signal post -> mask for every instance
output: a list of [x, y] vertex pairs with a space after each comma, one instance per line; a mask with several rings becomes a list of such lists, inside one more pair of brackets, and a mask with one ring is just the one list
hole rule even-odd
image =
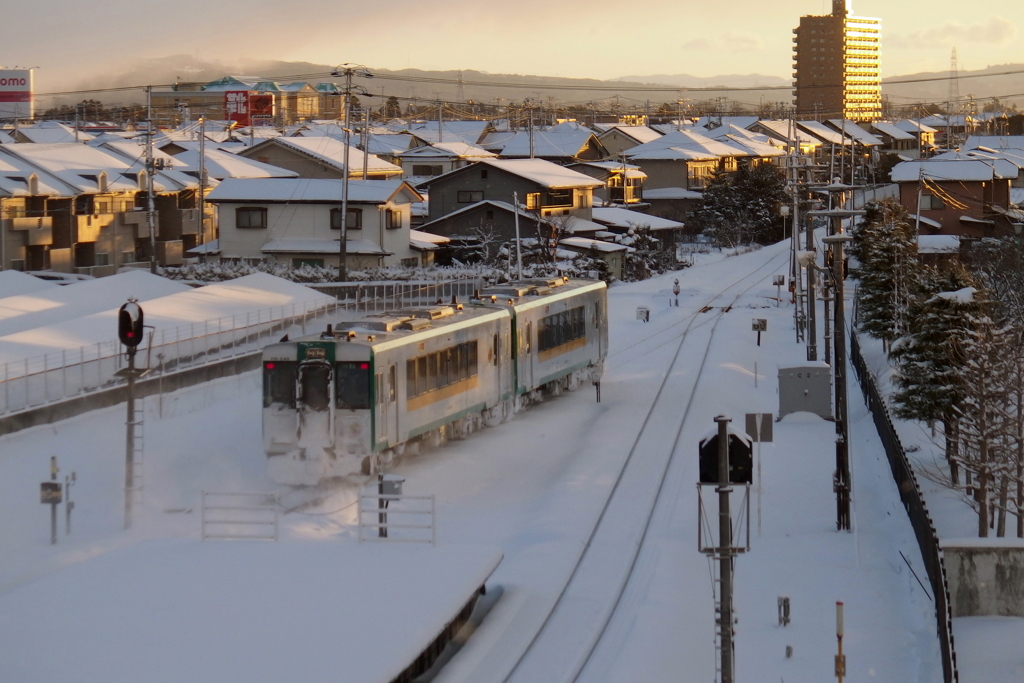
[[143, 312], [135, 298], [130, 298], [128, 302], [121, 306], [118, 317], [118, 333], [120, 341], [126, 348], [128, 367], [123, 373], [127, 380], [128, 397], [127, 402], [126, 431], [125, 506], [125, 529], [131, 528], [132, 508], [132, 499], [134, 484], [134, 454], [136, 421], [135, 416], [135, 381], [141, 374], [135, 367], [135, 358], [137, 347], [143, 339]]

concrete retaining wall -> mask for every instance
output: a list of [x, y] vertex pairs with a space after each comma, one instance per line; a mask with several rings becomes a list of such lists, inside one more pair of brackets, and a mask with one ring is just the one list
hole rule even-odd
[[972, 539], [961, 541], [942, 541], [942, 547], [947, 577], [951, 598], [952, 616], [1007, 616], [1024, 617], [1024, 539]]
[[[121, 384], [111, 388], [92, 391], [79, 396], [0, 417], [0, 436], [36, 426], [48, 424], [82, 414], [89, 411], [104, 408], [123, 403], [127, 400], [127, 384]], [[139, 398], [170, 392], [216, 379], [243, 373], [260, 367], [262, 351], [258, 351], [174, 372], [144, 378], [136, 383], [136, 394]]]

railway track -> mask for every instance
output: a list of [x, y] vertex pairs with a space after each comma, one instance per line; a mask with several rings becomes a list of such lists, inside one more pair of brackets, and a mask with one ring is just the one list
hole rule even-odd
[[[691, 407], [720, 321], [742, 296], [763, 282], [788, 256], [788, 251], [771, 257], [726, 286], [683, 319], [649, 335], [638, 343], [645, 344], [684, 324], [671, 362], [593, 527], [567, 579], [536, 632], [508, 670], [494, 679], [509, 683], [577, 681], [613, 619], [632, 576]], [[688, 339], [700, 335], [704, 345], [699, 365], [685, 367], [679, 362]], [[664, 430], [651, 429], [651, 425], [678, 423], [670, 443], [666, 443]], [[644, 354], [670, 342], [672, 338], [657, 345], [637, 351]], [[764, 270], [763, 278], [750, 280]], [[622, 354], [623, 348], [610, 356]], [[680, 417], [679, 406], [685, 406]]]

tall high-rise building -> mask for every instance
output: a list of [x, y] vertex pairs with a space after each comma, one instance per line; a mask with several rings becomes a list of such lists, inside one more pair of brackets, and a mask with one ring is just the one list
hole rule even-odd
[[833, 0], [833, 12], [828, 16], [801, 16], [799, 27], [794, 30], [794, 57], [795, 103], [798, 118], [844, 118], [856, 121], [872, 121], [881, 118], [880, 46], [881, 32], [881, 19], [851, 16], [852, 0]]

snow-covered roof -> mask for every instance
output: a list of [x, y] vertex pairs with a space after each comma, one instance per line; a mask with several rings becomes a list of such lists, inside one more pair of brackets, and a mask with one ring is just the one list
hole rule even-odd
[[592, 239], [581, 237], [570, 237], [559, 240], [559, 244], [571, 247], [609, 253], [618, 252], [632, 252], [634, 249], [625, 245], [606, 242], [601, 240]]
[[492, 158], [498, 156], [478, 146], [460, 142], [441, 142], [422, 146], [395, 154], [402, 159], [429, 158], [459, 159], [470, 158]]
[[215, 239], [196, 246], [186, 251], [187, 254], [196, 256], [198, 255], [219, 254], [220, 252], [219, 239]]
[[0, 144], [9, 143], [14, 142], [14, 138], [6, 132], [0, 129]]
[[759, 120], [759, 116], [701, 116], [694, 123], [695, 126], [704, 130], [697, 131], [703, 134], [708, 134], [704, 131], [711, 131], [721, 127], [732, 125], [742, 128], [747, 128], [755, 123]]
[[604, 184], [589, 176], [548, 161], [534, 158], [535, 159], [482, 159], [476, 163], [494, 167], [529, 180], [549, 189], [592, 188], [600, 187]]
[[[592, 139], [595, 144], [601, 145], [592, 131], [586, 129], [555, 128], [534, 130], [533, 137], [533, 156], [553, 158], [576, 157]], [[479, 143], [488, 150], [496, 152], [505, 158], [529, 158], [531, 150], [530, 133], [526, 131], [492, 133]]]
[[843, 135], [829, 126], [821, 122], [813, 121], [797, 121], [795, 125], [818, 138], [823, 142], [839, 145], [852, 145], [853, 143], [849, 134]]
[[[206, 197], [209, 202], [322, 203], [341, 203], [343, 179], [273, 178], [227, 178]], [[421, 200], [421, 196], [406, 181], [397, 180], [348, 180], [348, 202], [381, 204], [391, 201], [402, 203]], [[396, 197], [402, 192], [406, 193], [404, 197]]]
[[4, 296], [0, 301], [0, 307], [6, 298], [52, 289], [59, 287], [57, 283], [39, 278], [19, 271], [9, 270], [0, 271], [0, 292]]
[[[208, 177], [220, 180], [231, 178], [274, 178], [297, 177], [298, 173], [285, 169], [217, 149], [206, 148], [204, 152], [204, 165]], [[199, 174], [199, 151], [195, 149], [188, 149], [173, 156], [176, 169], [186, 173]]]
[[662, 133], [647, 126], [633, 126], [618, 124], [613, 124], [608, 126], [604, 133], [599, 136], [599, 139], [612, 131], [617, 131], [631, 138], [641, 144], [655, 140], [661, 137]]
[[917, 132], [932, 133], [936, 133], [937, 130], [919, 121], [910, 119], [904, 119], [892, 124], [903, 131], [915, 133]]
[[0, 147], [0, 196], [30, 196], [29, 183], [31, 176], [35, 174], [37, 181], [37, 191], [38, 195], [57, 196], [66, 196], [75, 193], [75, 189], [40, 168], [17, 156], [7, 153], [13, 145], [3, 143]]
[[623, 229], [641, 226], [649, 227], [653, 231], [671, 229], [676, 229], [684, 227], [683, 223], [622, 208], [614, 207], [593, 207], [592, 212], [594, 221], [605, 225]]
[[873, 128], [882, 134], [897, 140], [914, 140], [917, 138], [908, 132], [903, 130], [893, 123], [879, 121], [871, 124]]
[[774, 137], [783, 141], [788, 141], [795, 137], [797, 144], [804, 146], [819, 146], [823, 143], [820, 139], [803, 130], [798, 126], [794, 126], [791, 132], [791, 122], [787, 120], [760, 120], [751, 125], [752, 128], [760, 128], [769, 132]]
[[[171, 281], [143, 270], [134, 270], [106, 277], [31, 292], [0, 299], [0, 342], [10, 336], [45, 326], [62, 324], [70, 319], [117, 308], [126, 301], [126, 297], [133, 296], [144, 302], [155, 298], [186, 291], [192, 288], [180, 282]], [[103, 337], [103, 341], [116, 337], [116, 321], [112, 321], [108, 333]]]
[[17, 129], [18, 134], [22, 136], [32, 143], [42, 144], [86, 142], [93, 139], [92, 135], [79, 129], [76, 140], [75, 128], [56, 121], [43, 121], [31, 126], [22, 126]]
[[[278, 137], [266, 140], [244, 152], [246, 156], [255, 155], [263, 145], [276, 145], [312, 158], [339, 171], [344, 171], [344, 143], [330, 136], [316, 136], [314, 137]], [[367, 163], [368, 172], [398, 175], [402, 173], [402, 168], [370, 154]], [[364, 153], [353, 146], [349, 146], [349, 163], [352, 170], [361, 172], [364, 162]]]
[[959, 236], [953, 235], [918, 235], [918, 253], [923, 254], [945, 254], [952, 253], [957, 254], [960, 250], [960, 240]]
[[917, 182], [922, 173], [928, 178], [933, 180], [988, 181], [995, 179], [1017, 178], [1018, 170], [1014, 165], [1002, 160], [981, 160], [960, 158], [902, 162], [893, 167], [891, 177], [894, 182]]
[[883, 146], [882, 140], [864, 129], [855, 122], [850, 120], [836, 119], [829, 119], [828, 124], [845, 136], [854, 138], [857, 142], [863, 146]]
[[973, 149], [984, 147], [996, 150], [1012, 150], [1018, 153], [1024, 153], [1024, 135], [1008, 136], [973, 135], [968, 137], [962, 149]]
[[623, 153], [630, 159], [666, 159], [677, 158], [689, 160], [703, 160], [727, 157], [742, 157], [755, 156], [749, 150], [739, 147], [730, 140], [716, 140], [696, 132], [688, 130], [670, 132], [656, 140], [631, 148]]
[[913, 213], [908, 214], [910, 219], [919, 222], [924, 225], [937, 229], [942, 229], [942, 224], [935, 220]]
[[[144, 158], [140, 157], [134, 159], [112, 149], [92, 147], [88, 145], [71, 143], [39, 144], [27, 143], [4, 145], [4, 150], [44, 169], [80, 193], [94, 193], [99, 191], [99, 174], [105, 172], [107, 176], [107, 189], [111, 191], [139, 191], [138, 175], [145, 167]], [[197, 186], [197, 180], [179, 172], [169, 170], [157, 172], [154, 176], [154, 188], [159, 192], [173, 192], [184, 188]], [[137, 143], [128, 141], [119, 144], [132, 145], [139, 150]]]
[[401, 127], [399, 132], [409, 132], [427, 143], [460, 141], [474, 145], [480, 144], [481, 139], [491, 126], [488, 121], [444, 121], [439, 132], [437, 121], [418, 121]]
[[447, 237], [419, 230], [411, 230], [409, 231], [410, 237], [410, 245], [414, 248], [427, 251], [436, 249], [439, 245], [449, 243], [451, 240]]

